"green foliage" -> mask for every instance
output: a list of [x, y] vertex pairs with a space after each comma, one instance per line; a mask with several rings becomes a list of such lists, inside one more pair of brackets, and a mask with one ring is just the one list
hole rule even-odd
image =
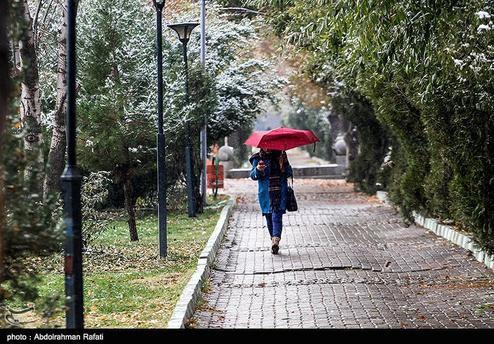
[[[130, 178], [134, 193], [134, 199], [156, 197], [155, 183], [137, 183], [138, 179], [151, 180], [156, 166], [156, 80], [154, 8], [144, 6], [140, 7], [125, 1], [99, 1], [91, 0], [80, 4], [79, 50], [81, 95], [79, 105], [81, 132], [79, 138], [83, 144], [80, 153], [81, 165], [88, 171], [111, 171], [114, 182], [119, 184]], [[177, 208], [184, 199], [185, 177], [184, 148], [190, 138], [193, 149], [196, 201], [200, 201], [198, 178], [202, 167], [199, 155], [199, 135], [206, 115], [208, 122], [208, 142], [216, 141], [241, 128], [250, 126], [260, 111], [264, 100], [270, 98], [273, 92], [280, 84], [277, 78], [272, 76], [268, 64], [239, 54], [256, 36], [254, 23], [246, 18], [234, 23], [222, 19], [214, 5], [208, 8], [208, 38], [206, 68], [202, 67], [199, 60], [199, 34], [195, 30], [188, 45], [189, 79], [190, 101], [186, 102], [184, 65], [181, 44], [171, 30], [164, 28], [163, 52], [164, 62], [164, 127], [166, 144], [167, 183], [172, 207]], [[191, 15], [187, 12], [178, 14], [173, 20], [178, 22]], [[150, 187], [146, 190], [136, 190], [143, 185]]]
[[[25, 303], [35, 299], [38, 294], [38, 277], [37, 272], [30, 259], [45, 257], [61, 249], [61, 238], [62, 232], [60, 224], [62, 212], [59, 200], [51, 194], [45, 200], [38, 191], [39, 176], [43, 170], [38, 158], [38, 152], [25, 150], [23, 145], [25, 132], [20, 128], [18, 93], [20, 94], [20, 80], [24, 73], [29, 73], [29, 67], [26, 67], [11, 79], [2, 80], [0, 119], [0, 168], [2, 207], [0, 211], [0, 230], [2, 234], [1, 248], [2, 252], [2, 272], [0, 283], [0, 323], [2, 327], [16, 326], [15, 322], [9, 323], [5, 322], [11, 310], [5, 305], [13, 300], [18, 300], [21, 304], [21, 308], [25, 308]], [[18, 2], [12, 2], [7, 4], [10, 8], [9, 18], [4, 18], [5, 12], [1, 14], [3, 19], [8, 19], [9, 27], [4, 20], [0, 25], [2, 34], [7, 33], [12, 40], [18, 39], [23, 33], [25, 22], [20, 18], [23, 6]], [[2, 69], [12, 68], [11, 64], [2, 59]], [[0, 37], [3, 44], [6, 37]]]
[[11, 153], [2, 155], [0, 163], [3, 167], [3, 174], [5, 190], [6, 217], [3, 224], [5, 256], [3, 280], [0, 287], [0, 303], [14, 299], [16, 299], [24, 303], [34, 300], [38, 294], [37, 282], [39, 281], [36, 269], [31, 263], [30, 259], [34, 257], [44, 257], [62, 249], [62, 228], [61, 224], [62, 212], [60, 201], [53, 195], [44, 200], [40, 194], [30, 188], [31, 182], [41, 170], [34, 167], [28, 177], [24, 172], [24, 167], [31, 162], [37, 161], [37, 157], [26, 153], [22, 148], [22, 138], [14, 134], [11, 129], [13, 125], [12, 117], [8, 117], [7, 124], [7, 132], [2, 133], [2, 145]]
[[[154, 134], [153, 109], [146, 108], [149, 104], [149, 90], [152, 86], [152, 79], [146, 75], [148, 69], [152, 68], [153, 56], [153, 36], [142, 20], [146, 12], [133, 4], [125, 1], [114, 1], [110, 3], [97, 1], [82, 2], [80, 7], [79, 44], [78, 50], [80, 54], [79, 72], [81, 87], [78, 111], [81, 115], [79, 123], [80, 131], [79, 140], [84, 143], [80, 146], [81, 166], [90, 171], [111, 171], [117, 182], [125, 181], [127, 172], [133, 175], [141, 173], [146, 170], [146, 163], [154, 163], [152, 147], [155, 143]], [[150, 41], [147, 46], [139, 47], [135, 45], [142, 39]]]
[[[254, 58], [246, 52], [249, 48], [254, 49], [255, 43], [259, 38], [256, 31], [262, 23], [251, 20], [245, 18], [235, 22], [222, 19], [219, 10], [214, 5], [208, 8], [208, 22], [206, 64], [205, 68], [210, 76], [216, 100], [213, 111], [207, 112], [208, 120], [208, 129], [210, 141], [218, 141], [238, 129], [251, 126], [259, 114], [264, 110], [263, 105], [267, 100], [274, 100], [274, 93], [283, 86], [283, 82], [276, 74], [273, 67], [265, 61]], [[191, 61], [198, 61], [199, 41], [199, 36], [195, 36], [195, 40], [191, 42]]]
[[[383, 178], [380, 176], [381, 170], [381, 163], [383, 161], [389, 145], [388, 135], [386, 131], [377, 119], [372, 106], [367, 99], [361, 95], [350, 90], [346, 90], [333, 97], [332, 102], [334, 112], [342, 115], [356, 127], [358, 135], [358, 140], [360, 151], [357, 157], [355, 157], [350, 166], [350, 172], [347, 180], [354, 182], [358, 185], [358, 189], [371, 194], [375, 193], [378, 187], [378, 179]], [[384, 181], [379, 184], [386, 183]]]
[[491, 20], [494, 10], [493, 1], [472, 0], [467, 2], [443, 1], [366, 0], [357, 2], [312, 0], [308, 1], [290, 1], [281, 12], [278, 1], [247, 1], [269, 10], [278, 32], [286, 37], [288, 41], [312, 53], [308, 66], [315, 78], [337, 94], [343, 87], [363, 95], [372, 105], [376, 117], [389, 134], [393, 148], [391, 161], [383, 171], [390, 178], [388, 186], [392, 200], [400, 206], [408, 220], [414, 209], [442, 219], [452, 219], [457, 225], [473, 232], [479, 244], [492, 252], [494, 248], [494, 187], [493, 140], [494, 102], [492, 96], [494, 83], [493, 66], [494, 31]]

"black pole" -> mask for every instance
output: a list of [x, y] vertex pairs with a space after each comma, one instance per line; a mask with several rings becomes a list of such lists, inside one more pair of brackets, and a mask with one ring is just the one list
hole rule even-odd
[[[185, 150], [186, 166], [187, 189], [188, 201], [188, 217], [196, 217], [195, 200], [194, 195], [193, 172], [193, 161], [191, 141], [191, 133], [189, 119], [187, 122], [187, 142]], [[189, 103], [189, 81], [188, 70], [187, 47], [187, 41], [182, 41], [183, 47], [183, 55], [185, 67], [185, 89], [186, 105], [190, 104]]]
[[76, 55], [75, 51], [76, 37], [76, 0], [67, 0], [67, 96], [66, 127], [67, 149], [67, 164], [61, 178], [64, 196], [64, 216], [66, 240], [65, 245], [65, 262], [64, 266], [65, 276], [66, 310], [66, 327], [70, 329], [83, 329], [84, 325], [83, 308], [83, 279], [82, 262], [81, 209], [80, 194], [82, 177], [76, 163]]
[[166, 196], [166, 166], [165, 137], [163, 129], [163, 90], [162, 45], [162, 15], [164, 4], [164, 0], [162, 4], [160, 4], [155, 2], [155, 6], [157, 15], [156, 17], [157, 35], [156, 43], [157, 47], [157, 62], [158, 84], [158, 105], [157, 109], [158, 113], [157, 156], [158, 188], [158, 214], [159, 236], [159, 249], [161, 258], [165, 258], [167, 255], [167, 219]]
[[[203, 127], [200, 134], [201, 139], [200, 148], [200, 152], [202, 164], [201, 186], [202, 198], [202, 205], [205, 206], [207, 205], [207, 115], [208, 114], [204, 113], [203, 122]], [[200, 51], [201, 63], [204, 69], [206, 66], [206, 12], [205, 0], [201, 0], [200, 12], [201, 22], [200, 20], [201, 38], [201, 47]]]

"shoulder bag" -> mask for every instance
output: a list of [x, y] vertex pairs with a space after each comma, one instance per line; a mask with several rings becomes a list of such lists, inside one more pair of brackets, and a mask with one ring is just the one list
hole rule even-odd
[[287, 189], [287, 203], [286, 207], [287, 211], [292, 212], [297, 211], [298, 209], [298, 207], [294, 192], [293, 187], [293, 175], [292, 177], [292, 186], [288, 186]]

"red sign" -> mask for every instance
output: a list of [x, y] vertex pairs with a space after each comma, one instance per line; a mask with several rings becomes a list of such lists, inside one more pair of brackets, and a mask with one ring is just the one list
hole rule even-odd
[[[224, 187], [224, 166], [222, 165], [207, 165], [207, 178], [208, 186], [206, 187], [214, 189], [217, 188], [215, 187], [222, 188]], [[216, 171], [217, 166], [218, 167], [218, 171]]]

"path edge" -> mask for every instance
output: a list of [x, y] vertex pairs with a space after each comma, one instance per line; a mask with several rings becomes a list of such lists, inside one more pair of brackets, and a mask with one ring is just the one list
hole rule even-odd
[[[491, 255], [486, 251], [479, 248], [475, 243], [472, 236], [458, 231], [451, 226], [439, 223], [437, 219], [432, 218], [428, 218], [415, 211], [412, 213], [416, 224], [431, 231], [437, 235], [444, 238], [452, 243], [457, 245], [471, 252], [477, 261], [481, 262], [489, 268], [494, 270], [494, 255]], [[379, 191], [376, 194], [377, 198], [387, 204], [391, 205], [387, 192]]]
[[202, 285], [209, 277], [211, 269], [210, 268], [213, 263], [227, 228], [229, 220], [233, 210], [237, 203], [236, 197], [231, 197], [220, 213], [220, 217], [216, 225], [214, 230], [199, 257], [196, 270], [184, 288], [176, 305], [167, 326], [168, 329], [182, 329], [193, 314], [202, 293]]

